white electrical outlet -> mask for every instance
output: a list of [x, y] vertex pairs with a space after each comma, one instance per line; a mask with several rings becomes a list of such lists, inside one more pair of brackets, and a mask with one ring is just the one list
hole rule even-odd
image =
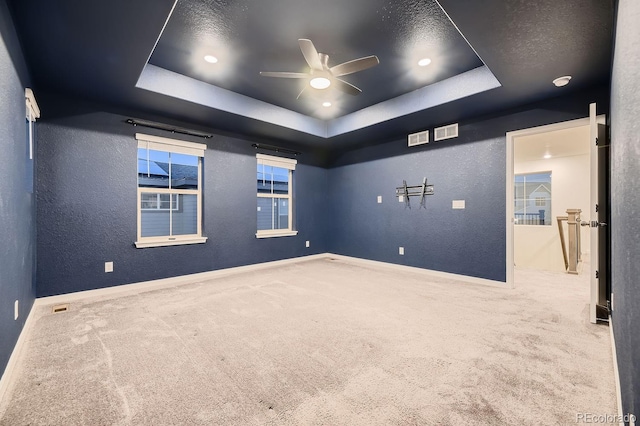
[[382, 196], [378, 195], [380, 196], [377, 196], [377, 203], [382, 203]]
[[108, 262], [105, 262], [105, 273], [108, 273], [113, 272], [114, 269], [114, 265], [112, 261]]
[[399, 195], [398, 197], [398, 201], [401, 203], [404, 202], [404, 197], [403, 195]]
[[259, 205], [257, 208], [258, 213], [259, 212], [261, 211], [261, 207]]
[[307, 248], [310, 247], [310, 241], [306, 241], [305, 244]]
[[399, 247], [399, 255], [403, 255], [405, 254], [404, 251], [404, 247]]
[[17, 320], [19, 316], [19, 301], [17, 300], [15, 300], [14, 305], [14, 320]]

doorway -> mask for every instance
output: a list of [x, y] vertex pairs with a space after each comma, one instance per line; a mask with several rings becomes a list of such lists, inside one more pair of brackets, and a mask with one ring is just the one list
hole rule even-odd
[[[514, 137], [514, 266], [518, 269], [538, 270], [564, 273], [567, 269], [563, 253], [568, 253], [568, 221], [562, 221], [558, 224], [557, 218], [567, 216], [567, 210], [580, 210], [582, 217], [588, 217], [590, 198], [590, 126], [585, 125], [528, 135]], [[588, 227], [579, 227], [580, 254], [577, 272], [581, 272], [584, 261], [588, 262], [590, 245]]]
[[[515, 287], [514, 268], [551, 273], [566, 273], [557, 220], [557, 216], [566, 216], [566, 209], [581, 209], [583, 221], [590, 221], [590, 197], [592, 185], [590, 118], [586, 118], [511, 132], [506, 134], [507, 168], [506, 202], [507, 254], [506, 265], [507, 285]], [[581, 226], [582, 273], [589, 277], [590, 245], [590, 232]]]

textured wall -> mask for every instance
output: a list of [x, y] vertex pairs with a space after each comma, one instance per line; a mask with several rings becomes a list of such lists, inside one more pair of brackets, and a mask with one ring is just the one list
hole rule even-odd
[[[330, 192], [332, 212], [330, 250], [335, 253], [501, 281], [505, 281], [506, 233], [505, 224], [506, 132], [588, 116], [588, 102], [599, 101], [603, 112], [607, 107], [607, 90], [600, 88], [528, 106], [505, 114], [460, 123], [459, 138], [408, 148], [406, 138], [385, 144], [346, 153], [335, 159], [335, 166], [330, 173]], [[423, 176], [435, 187], [435, 195], [427, 196], [427, 209], [420, 209], [418, 198], [411, 199], [412, 209], [407, 209], [395, 199], [395, 188], [405, 180], [409, 186], [422, 183]], [[466, 210], [452, 210], [452, 200], [466, 200]], [[377, 204], [377, 195], [383, 195], [383, 204]], [[405, 247], [405, 255], [399, 255], [399, 246]]]
[[[26, 136], [24, 85], [28, 84], [28, 78], [13, 27], [4, 1], [0, 1], [0, 130], [0, 150], [2, 161], [0, 168], [0, 235], [2, 239], [0, 246], [0, 375], [2, 374], [33, 303], [35, 292], [33, 274], [35, 253], [34, 196], [29, 190], [29, 173], [34, 171], [29, 163]], [[19, 300], [20, 308], [20, 316], [16, 322], [14, 318], [14, 300]]]
[[[38, 210], [37, 222], [38, 247], [42, 254], [38, 259], [38, 297], [118, 285], [319, 253], [326, 252], [325, 214], [317, 214], [326, 208], [327, 170], [305, 164], [305, 153], [298, 160], [294, 189], [296, 200], [297, 236], [256, 240], [256, 152], [247, 141], [219, 135], [206, 141], [208, 146], [204, 161], [204, 186], [203, 233], [209, 238], [206, 244], [138, 249], [133, 246], [136, 236], [136, 166], [137, 142], [134, 136], [136, 131], [167, 136], [166, 132], [135, 128], [123, 122], [127, 117], [104, 112], [85, 111], [50, 119], [44, 118], [40, 121], [38, 155], [48, 160], [39, 163], [37, 170]], [[104, 273], [104, 261], [114, 261], [114, 273]], [[179, 136], [180, 139], [203, 143], [204, 139]], [[311, 248], [305, 248], [305, 240], [310, 240]]]
[[612, 257], [612, 291], [614, 295], [614, 309], [612, 314], [616, 343], [624, 412], [631, 412], [640, 417], [640, 285], [640, 265], [638, 261], [640, 242], [640, 149], [640, 34], [637, 27], [640, 20], [640, 3], [635, 0], [620, 0], [618, 5], [616, 37], [612, 77], [611, 108], [611, 207]]

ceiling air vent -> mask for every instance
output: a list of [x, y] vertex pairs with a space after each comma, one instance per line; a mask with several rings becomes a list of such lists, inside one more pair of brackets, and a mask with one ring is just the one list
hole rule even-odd
[[408, 137], [408, 145], [409, 147], [423, 144], [429, 143], [429, 131], [427, 130], [422, 132], [411, 134]]
[[434, 141], [438, 141], [453, 138], [458, 137], [458, 123], [454, 123], [456, 124], [452, 124], [434, 129]]

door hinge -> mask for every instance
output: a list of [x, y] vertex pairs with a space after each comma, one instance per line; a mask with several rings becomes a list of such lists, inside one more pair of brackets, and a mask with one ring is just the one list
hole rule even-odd
[[596, 146], [598, 146], [599, 142], [598, 136], [597, 138], [596, 136], [595, 141]]
[[595, 273], [595, 278], [598, 279], [599, 279], [599, 272], [597, 269]]
[[595, 212], [598, 212], [599, 210], [599, 206], [597, 203], [595, 206]]

